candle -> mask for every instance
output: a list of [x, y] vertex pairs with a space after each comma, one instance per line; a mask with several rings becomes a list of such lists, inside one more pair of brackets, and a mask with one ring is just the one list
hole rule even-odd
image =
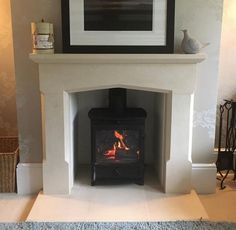
[[49, 53], [54, 53], [54, 41], [53, 28], [53, 24], [42, 21], [37, 23], [32, 22], [31, 24], [31, 28], [33, 41], [33, 53]]

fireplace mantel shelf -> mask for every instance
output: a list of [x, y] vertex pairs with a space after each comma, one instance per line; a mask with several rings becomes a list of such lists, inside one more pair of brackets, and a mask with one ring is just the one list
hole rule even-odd
[[204, 53], [197, 54], [30, 54], [30, 59], [36, 63], [41, 64], [58, 64], [63, 63], [74, 64], [78, 63], [84, 64], [88, 63], [89, 64], [93, 63], [116, 64], [114, 63], [121, 64], [128, 64], [132, 63], [137, 64], [196, 64], [201, 62], [206, 59], [207, 55]]

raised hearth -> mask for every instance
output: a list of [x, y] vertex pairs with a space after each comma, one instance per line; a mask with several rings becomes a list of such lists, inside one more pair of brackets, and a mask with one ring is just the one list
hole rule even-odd
[[72, 93], [98, 89], [119, 88], [135, 89], [163, 93], [163, 106], [162, 110], [163, 126], [161, 129], [160, 163], [159, 172], [160, 182], [166, 192], [190, 193], [191, 187], [191, 179], [192, 165], [191, 161], [192, 147], [191, 143], [192, 137], [193, 101], [194, 90], [197, 74], [196, 75], [197, 64], [207, 57], [203, 54], [192, 55], [176, 54], [149, 54], [143, 55], [121, 54], [53, 54], [49, 55], [37, 54], [33, 54], [29, 56], [33, 61], [39, 64], [39, 69], [40, 89], [44, 97], [43, 110], [44, 151], [43, 172], [43, 189], [45, 194], [66, 194], [70, 193], [74, 180], [73, 128], [73, 121], [77, 113], [76, 105]]

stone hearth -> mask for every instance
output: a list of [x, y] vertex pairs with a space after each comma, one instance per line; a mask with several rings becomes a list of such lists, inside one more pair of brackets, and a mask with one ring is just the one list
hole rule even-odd
[[72, 93], [100, 89], [106, 89], [116, 87], [157, 92], [163, 93], [163, 127], [162, 131], [163, 139], [161, 148], [162, 150], [162, 161], [160, 165], [161, 183], [166, 193], [189, 193], [192, 187], [191, 183], [192, 161], [191, 163], [192, 147], [192, 127], [193, 111], [194, 89], [197, 76], [197, 63], [201, 62], [207, 57], [203, 54], [192, 55], [176, 54], [148, 54], [144, 55], [120, 54], [52, 54], [48, 55], [38, 54], [33, 54], [29, 56], [33, 61], [39, 64], [39, 69], [40, 89], [43, 96], [42, 98], [44, 145], [43, 176], [43, 190], [45, 194], [66, 194], [70, 193], [74, 180], [74, 172], [73, 123], [77, 110], [77, 106]]

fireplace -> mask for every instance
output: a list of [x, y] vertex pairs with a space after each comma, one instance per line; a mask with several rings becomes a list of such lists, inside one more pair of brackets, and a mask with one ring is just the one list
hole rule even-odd
[[110, 179], [115, 180], [131, 180], [139, 184], [144, 184], [144, 129], [146, 114], [145, 110], [141, 108], [126, 108], [126, 89], [118, 88], [109, 89], [109, 108], [94, 108], [89, 111], [89, 116], [91, 120], [91, 184], [93, 185], [98, 181]]
[[[73, 94], [86, 91], [115, 88], [121, 88], [141, 90], [157, 93], [163, 93], [160, 102], [162, 109], [157, 109], [154, 114], [159, 128], [159, 134], [153, 137], [153, 140], [160, 143], [157, 150], [159, 158], [157, 168], [159, 171], [156, 179], [160, 181], [160, 185], [166, 193], [189, 193], [192, 188], [192, 164], [191, 160], [192, 152], [192, 129], [194, 89], [197, 77], [197, 64], [203, 61], [207, 56], [203, 54], [190, 55], [180, 54], [89, 54], [59, 54], [47, 55], [39, 54], [33, 55], [29, 57], [34, 61], [39, 64], [39, 70], [40, 90], [42, 94], [43, 130], [44, 155], [43, 162], [43, 192], [46, 194], [67, 194], [71, 191], [74, 181], [74, 124], [78, 110], [77, 106], [78, 104]], [[123, 136], [122, 128], [112, 128], [111, 133], [117, 132]], [[113, 139], [117, 142], [117, 137]]]

